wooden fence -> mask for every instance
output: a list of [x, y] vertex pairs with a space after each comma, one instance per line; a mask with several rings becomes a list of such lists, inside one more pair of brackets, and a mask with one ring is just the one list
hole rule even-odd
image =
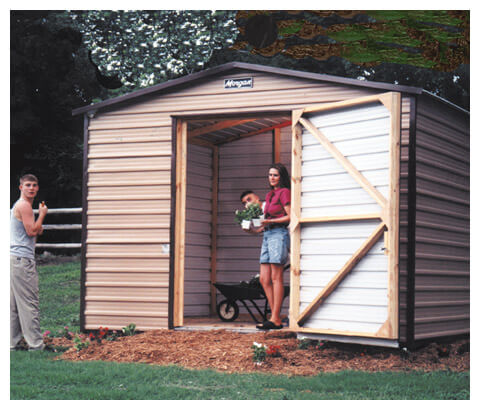
[[[45, 248], [68, 249], [72, 249], [81, 248], [81, 243], [37, 243], [35, 248]], [[43, 224], [44, 231], [49, 230], [82, 230], [82, 224]], [[82, 213], [82, 208], [59, 208], [55, 209], [48, 209], [48, 215], [55, 214], [75, 214]], [[37, 214], [39, 210], [34, 210], [34, 213]]]

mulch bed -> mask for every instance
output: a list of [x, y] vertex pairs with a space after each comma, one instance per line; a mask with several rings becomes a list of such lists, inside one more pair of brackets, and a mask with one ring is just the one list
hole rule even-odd
[[[336, 372], [344, 370], [383, 371], [420, 371], [449, 370], [457, 372], [469, 370], [470, 361], [469, 340], [461, 340], [451, 343], [433, 343], [414, 352], [406, 353], [400, 349], [396, 349], [329, 342], [325, 342], [320, 346], [315, 342], [303, 349], [299, 348], [299, 341], [294, 333], [286, 331], [275, 331], [245, 334], [221, 330], [195, 331], [154, 330], [145, 332], [111, 341], [103, 340], [99, 343], [93, 341], [87, 348], [77, 351], [72, 340], [58, 338], [51, 341], [55, 346], [72, 347], [57, 358], [72, 361], [103, 361], [144, 363], [160, 365], [176, 365], [190, 369], [212, 369], [229, 373], [261, 372], [294, 375], [315, 375], [321, 372]], [[252, 342], [279, 347], [280, 357], [268, 357], [261, 365], [253, 362]]]

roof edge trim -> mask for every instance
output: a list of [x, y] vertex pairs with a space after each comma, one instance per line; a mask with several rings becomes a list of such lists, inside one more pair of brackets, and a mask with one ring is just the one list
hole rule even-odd
[[470, 111], [467, 110], [433, 93], [429, 91], [425, 90], [424, 89], [422, 94], [437, 100], [442, 103], [447, 105], [454, 109], [455, 109], [465, 114], [470, 115]]

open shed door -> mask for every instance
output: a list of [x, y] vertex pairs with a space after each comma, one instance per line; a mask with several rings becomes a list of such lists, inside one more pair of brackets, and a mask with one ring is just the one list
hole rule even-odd
[[336, 103], [311, 106], [292, 112], [292, 184], [291, 259], [290, 328], [300, 332], [394, 339], [398, 339], [398, 267], [400, 116], [401, 94], [391, 92]]

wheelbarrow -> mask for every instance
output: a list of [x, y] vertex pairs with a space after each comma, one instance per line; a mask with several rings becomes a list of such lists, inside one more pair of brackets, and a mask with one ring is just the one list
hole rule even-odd
[[[219, 302], [216, 307], [217, 314], [222, 321], [229, 322], [235, 321], [238, 317], [239, 313], [239, 307], [237, 302], [240, 302], [246, 309], [252, 318], [257, 323], [262, 323], [267, 320], [267, 316], [270, 310], [266, 296], [261, 285], [250, 281], [250, 283], [245, 282], [235, 283], [214, 283], [214, 285], [226, 299]], [[289, 296], [290, 286], [284, 286], [284, 298]], [[264, 302], [264, 307], [259, 306], [256, 301], [260, 304]], [[261, 320], [257, 318], [256, 314], [260, 316]], [[254, 309], [255, 313], [251, 310]]]

